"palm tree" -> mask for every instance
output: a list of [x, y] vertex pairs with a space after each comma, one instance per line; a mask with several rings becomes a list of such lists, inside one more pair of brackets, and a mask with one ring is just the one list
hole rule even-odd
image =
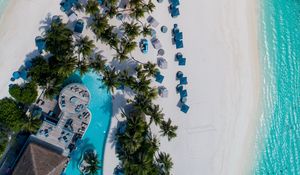
[[132, 8], [132, 12], [130, 14], [131, 17], [137, 20], [139, 20], [139, 19], [144, 17], [145, 15], [145, 11], [148, 10], [140, 6], [136, 6], [133, 10]]
[[80, 60], [82, 61], [78, 61], [77, 69], [78, 69], [81, 76], [85, 74], [89, 71], [89, 66], [85, 60]]
[[33, 116], [27, 116], [26, 119], [23, 124], [22, 129], [24, 131], [31, 133], [35, 133], [38, 129], [40, 126], [42, 122], [40, 119], [32, 117]]
[[107, 60], [103, 58], [103, 56], [99, 54], [96, 54], [94, 60], [91, 61], [89, 65], [94, 71], [99, 73], [99, 72], [103, 73], [105, 69]]
[[163, 114], [161, 109], [160, 109], [159, 105], [151, 105], [153, 106], [149, 107], [147, 112], [145, 113], [148, 115], [150, 115], [149, 127], [154, 120], [155, 125], [160, 125], [163, 120], [164, 114]]
[[72, 56], [73, 54], [74, 47], [73, 44], [73, 36], [72, 38], [73, 32], [65, 26], [67, 25], [63, 23], [52, 22], [49, 30], [47, 30], [44, 36], [45, 40], [45, 50], [50, 52], [51, 54], [55, 55], [58, 59], [62, 59], [67, 56]]
[[137, 110], [144, 112], [147, 112], [150, 106], [152, 106], [152, 102], [151, 99], [145, 97], [145, 95], [143, 95], [139, 93], [140, 94], [137, 94], [134, 98], [134, 100], [128, 100], [128, 102], [132, 102], [133, 103], [133, 107]]
[[122, 24], [124, 28], [125, 33], [129, 40], [132, 40], [136, 38], [139, 34], [141, 30], [140, 31], [140, 26], [136, 23], [133, 22], [129, 23], [126, 22]]
[[146, 98], [148, 98], [152, 100], [156, 99], [158, 96], [158, 89], [156, 88], [147, 88], [149, 89], [143, 92]]
[[52, 69], [54, 71], [59, 75], [63, 77], [67, 77], [71, 74], [73, 73], [77, 66], [78, 61], [77, 60], [75, 57], [70, 57], [68, 56], [63, 59], [59, 60], [57, 59], [59, 58], [53, 57], [52, 56], [50, 60], [49, 58], [49, 62], [50, 66]]
[[88, 165], [83, 168], [84, 172], [88, 172], [89, 175], [96, 175], [98, 170], [102, 167], [99, 166], [100, 163], [98, 159], [98, 157], [96, 153], [92, 152], [89, 152], [84, 155], [84, 159], [85, 161]]
[[143, 65], [144, 69], [143, 72], [144, 72], [146, 76], [150, 77], [154, 77], [159, 71], [159, 70], [156, 65], [157, 64], [151, 63], [149, 60], [147, 63]]
[[110, 17], [111, 19], [115, 16], [116, 16], [118, 12], [118, 8], [114, 5], [110, 7], [109, 8], [106, 12], [106, 15]]
[[141, 33], [144, 37], [149, 36], [151, 36], [151, 30], [150, 25], [145, 24], [145, 26], [144, 24], [141, 32]]
[[98, 6], [99, 6], [99, 3], [95, 0], [88, 0], [85, 8], [86, 13], [90, 14], [90, 15], [94, 16], [100, 12], [100, 10]]
[[93, 51], [94, 47], [95, 49], [95, 43], [94, 45], [93, 40], [90, 40], [88, 36], [84, 36], [86, 37], [81, 37], [77, 40], [76, 41], [75, 46], [77, 47], [77, 51], [79, 60], [83, 60], [80, 57], [81, 54], [83, 58], [85, 58], [91, 55]]
[[152, 13], [154, 11], [155, 7], [154, 2], [153, 4], [152, 0], [149, 0], [147, 4], [144, 5], [144, 7], [148, 13]]
[[93, 18], [93, 22], [89, 26], [94, 33], [96, 35], [97, 39], [101, 39], [101, 35], [109, 26], [108, 20], [107, 18], [100, 15], [101, 14], [96, 14]]
[[118, 87], [119, 87], [120, 84], [118, 80], [118, 76], [115, 71], [115, 68], [111, 69], [113, 70], [109, 69], [105, 69], [105, 71], [103, 73], [103, 81], [106, 86], [107, 86], [107, 90], [111, 92], [112, 93], [114, 93], [114, 89]]
[[74, 9], [80, 12], [83, 12], [84, 10], [84, 6], [79, 2], [78, 2], [74, 4]]
[[156, 159], [157, 165], [159, 166], [160, 170], [160, 175], [169, 175], [170, 173], [171, 168], [172, 170], [173, 164], [172, 159], [170, 155], [166, 153], [162, 152], [160, 152], [159, 154], [158, 152], [158, 157]]
[[160, 126], [161, 131], [160, 132], [162, 136], [167, 136], [168, 140], [170, 141], [171, 139], [176, 137], [177, 136], [176, 131], [178, 128], [179, 127], [174, 125], [174, 127], [171, 123], [171, 119], [169, 118], [167, 122], [166, 121], [162, 121], [161, 125]]

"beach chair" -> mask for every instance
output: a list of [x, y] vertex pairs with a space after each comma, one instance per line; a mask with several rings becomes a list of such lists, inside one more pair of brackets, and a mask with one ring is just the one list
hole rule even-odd
[[180, 98], [187, 97], [188, 96], [187, 91], [188, 90], [183, 90], [181, 91], [180, 92]]
[[45, 48], [45, 41], [41, 36], [37, 36], [35, 39], [35, 44], [38, 49], [39, 52], [41, 53]]
[[185, 66], [186, 64], [186, 58], [183, 58], [183, 57], [178, 60], [178, 65], [181, 66]]
[[78, 17], [76, 13], [72, 11], [70, 11], [70, 13], [68, 15], [68, 19], [70, 23], [72, 23], [76, 21]]
[[103, 0], [97, 0], [100, 5], [104, 4], [103, 3]]
[[153, 38], [151, 41], [152, 44], [155, 49], [161, 49], [162, 47], [161, 43], [160, 42], [157, 38]]
[[181, 77], [180, 80], [180, 84], [184, 85], [188, 84], [187, 79], [187, 77]]
[[175, 7], [171, 5], [170, 7], [171, 17], [174, 18], [180, 15], [180, 13], [179, 8]]
[[155, 76], [155, 78], [156, 82], [161, 83], [163, 82], [164, 78], [164, 76], [159, 73], [161, 72], [158, 72]]
[[125, 89], [125, 85], [123, 84], [122, 84], [116, 88], [118, 89], [116, 90], [124, 90]]
[[74, 28], [74, 32], [78, 33], [82, 33], [82, 32], [84, 28], [84, 24], [83, 20], [80, 19], [78, 20], [77, 21]]
[[179, 0], [170, 0], [172, 6], [173, 5], [175, 7], [179, 5], [180, 5], [180, 4]]
[[188, 112], [190, 107], [188, 105], [184, 104], [183, 103], [180, 110], [184, 113], [187, 113]]
[[150, 16], [147, 18], [147, 22], [153, 27], [155, 28], [160, 24], [158, 22], [154, 17]]
[[175, 41], [180, 40], [184, 39], [183, 38], [183, 34], [181, 31], [180, 33], [178, 29], [178, 32], [175, 32], [174, 35], [174, 39]]
[[175, 41], [176, 49], [184, 48], [183, 47], [183, 41], [181, 40], [177, 40]]

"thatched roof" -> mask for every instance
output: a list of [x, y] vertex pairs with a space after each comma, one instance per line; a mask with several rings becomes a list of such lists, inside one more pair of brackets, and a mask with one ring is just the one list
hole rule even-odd
[[13, 171], [12, 175], [60, 175], [67, 161], [67, 158], [41, 145], [33, 142], [32, 142], [27, 145], [27, 146], [20, 158]]

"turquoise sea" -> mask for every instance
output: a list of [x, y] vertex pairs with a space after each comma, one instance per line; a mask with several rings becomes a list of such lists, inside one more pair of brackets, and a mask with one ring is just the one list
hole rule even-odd
[[7, 5], [9, 1], [10, 0], [0, 0], [0, 17], [1, 19], [2, 14], [3, 13], [5, 8]]
[[300, 175], [300, 0], [260, 0], [260, 37], [261, 45], [260, 53], [263, 77], [263, 107], [261, 119], [257, 134], [256, 159], [256, 163], [253, 174], [262, 175]]

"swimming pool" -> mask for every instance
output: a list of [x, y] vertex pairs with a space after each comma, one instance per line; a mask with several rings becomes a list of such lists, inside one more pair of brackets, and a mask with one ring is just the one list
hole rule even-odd
[[[112, 111], [112, 101], [110, 93], [107, 90], [100, 79], [100, 76], [92, 72], [90, 72], [81, 77], [81, 81], [88, 89], [91, 95], [90, 103], [89, 103], [88, 107], [92, 115], [92, 118], [88, 128], [80, 143], [77, 144], [77, 149], [73, 151], [70, 155], [71, 159], [63, 175], [80, 175], [80, 172], [78, 168], [78, 164], [84, 151], [88, 149], [95, 149], [98, 155], [98, 158], [103, 166], [103, 160], [105, 145], [106, 140], [108, 131], [109, 130]], [[98, 175], [103, 175], [102, 169], [98, 171]]]

